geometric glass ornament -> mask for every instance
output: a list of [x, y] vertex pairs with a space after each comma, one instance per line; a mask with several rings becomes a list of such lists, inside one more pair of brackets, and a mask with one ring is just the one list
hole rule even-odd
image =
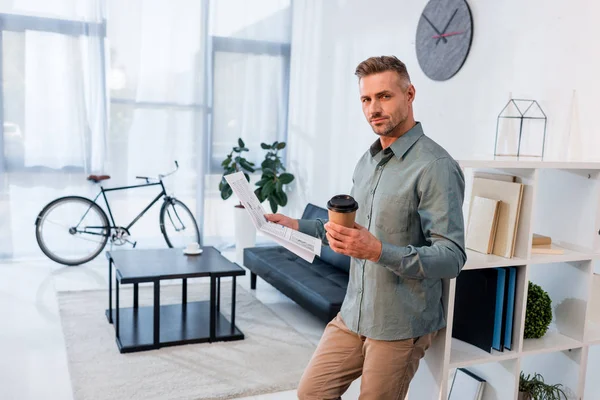
[[536, 100], [514, 99], [510, 99], [498, 116], [494, 154], [495, 156], [538, 157], [543, 158], [545, 145], [547, 117], [539, 105]]

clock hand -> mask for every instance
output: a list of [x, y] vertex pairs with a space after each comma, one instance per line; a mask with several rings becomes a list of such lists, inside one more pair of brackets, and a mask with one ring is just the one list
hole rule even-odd
[[[423, 18], [428, 22], [438, 35], [442, 35], [442, 34], [425, 15], [426, 14], [422, 14]], [[447, 39], [443, 37], [442, 38], [446, 43], [447, 41]]]
[[[442, 32], [445, 33], [449, 26], [451, 22], [455, 16], [458, 10], [458, 8], [457, 7], [444, 28]], [[436, 40], [436, 46], [439, 42], [440, 38], [438, 38], [437, 42]], [[441, 34], [437, 33], [440, 35], [443, 35]]]
[[447, 33], [440, 35], [435, 35], [431, 37], [433, 38], [438, 38], [438, 39], [443, 37], [447, 37], [457, 35], [465, 33], [465, 31], [461, 31], [457, 32], [453, 32]]

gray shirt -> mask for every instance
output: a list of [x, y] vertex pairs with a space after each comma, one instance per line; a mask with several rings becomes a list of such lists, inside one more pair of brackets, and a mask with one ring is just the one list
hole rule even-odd
[[[360, 335], [379, 340], [398, 340], [417, 337], [443, 328], [446, 324], [442, 301], [442, 278], [455, 278], [466, 262], [462, 208], [464, 197], [464, 176], [457, 162], [439, 145], [423, 133], [422, 124], [418, 123], [384, 151], [378, 139], [360, 159], [354, 171], [351, 194], [359, 204], [355, 222], [365, 227], [382, 242], [382, 252], [377, 262], [352, 258], [347, 292], [341, 309], [341, 317], [349, 328]], [[319, 238], [327, 245], [323, 220], [299, 220], [300, 231]]]

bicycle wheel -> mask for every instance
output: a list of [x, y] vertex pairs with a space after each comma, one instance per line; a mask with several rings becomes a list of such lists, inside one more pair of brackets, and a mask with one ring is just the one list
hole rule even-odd
[[187, 206], [182, 202], [173, 198], [167, 198], [163, 204], [160, 211], [160, 227], [166, 242], [169, 247], [180, 248], [185, 248], [188, 244], [193, 242], [200, 243], [200, 235], [197, 223], [193, 215]]
[[39, 246], [44, 254], [53, 260], [64, 265], [73, 266], [87, 262], [95, 258], [103, 249], [107, 242], [110, 230], [107, 216], [99, 206], [87, 198], [76, 196], [67, 196], [55, 200], [46, 205], [36, 219], [36, 238]]

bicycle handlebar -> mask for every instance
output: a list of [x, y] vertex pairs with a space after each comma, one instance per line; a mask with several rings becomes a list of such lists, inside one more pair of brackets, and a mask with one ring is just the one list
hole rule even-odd
[[159, 173], [158, 178], [153, 178], [145, 176], [136, 176], [136, 179], [143, 179], [147, 181], [148, 182], [151, 180], [159, 180], [159, 181], [166, 177], [167, 177], [173, 174], [179, 169], [179, 165], [177, 161], [176, 160], [174, 161], [176, 166], [175, 170], [172, 171], [166, 174], [160, 174]]
[[178, 162], [176, 160], [174, 161], [176, 166], [175, 170], [172, 171], [166, 174], [159, 174], [159, 180], [163, 180], [162, 179], [171, 175], [175, 173], [179, 168]]

